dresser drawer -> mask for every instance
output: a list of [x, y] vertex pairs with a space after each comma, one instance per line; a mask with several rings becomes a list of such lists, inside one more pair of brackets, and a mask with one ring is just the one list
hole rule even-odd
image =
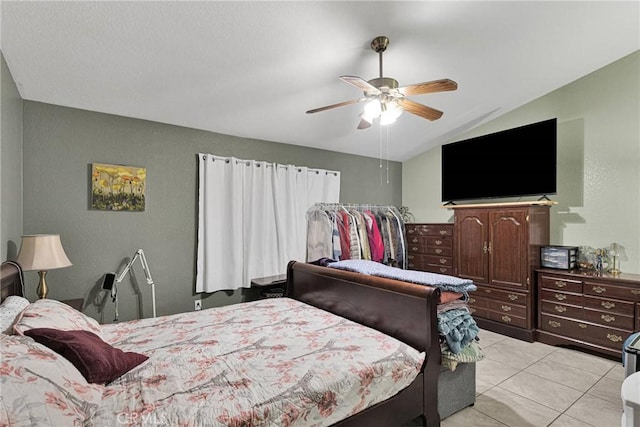
[[488, 307], [490, 310], [507, 314], [520, 317], [526, 317], [526, 306], [518, 305], [506, 302], [489, 300]]
[[442, 266], [426, 265], [423, 271], [425, 271], [440, 274], [449, 275], [453, 275], [453, 268], [450, 266]]
[[582, 319], [583, 315], [583, 311], [582, 307], [580, 307], [546, 301], [542, 301], [541, 304], [540, 309], [542, 313], [552, 314], [562, 316], [569, 317], [577, 319]]
[[596, 323], [616, 328], [631, 330], [634, 328], [634, 316], [631, 316], [614, 313], [604, 312], [599, 310], [595, 310], [584, 308], [584, 320], [590, 322]]
[[411, 264], [418, 264], [422, 265], [422, 264], [426, 265], [427, 264], [427, 260], [426, 255], [417, 253], [414, 253], [410, 252], [407, 256], [408, 263]]
[[409, 250], [410, 250], [412, 246], [426, 247], [428, 242], [428, 237], [424, 236], [420, 236], [415, 235], [411, 236], [407, 236], [407, 243]]
[[577, 320], [573, 320], [542, 314], [540, 329], [579, 340], [621, 351], [622, 341], [633, 331], [605, 327]]
[[560, 290], [568, 292], [579, 293], [583, 292], [582, 281], [570, 280], [562, 277], [544, 274], [540, 276], [539, 282], [544, 289]]
[[476, 292], [479, 296], [483, 296], [491, 299], [496, 300], [504, 301], [516, 304], [527, 305], [527, 298], [528, 294], [519, 292], [500, 290], [483, 286], [478, 286], [478, 291]]
[[426, 255], [425, 257], [428, 264], [438, 266], [445, 266], [452, 267], [452, 259], [453, 258], [444, 256]]
[[406, 232], [409, 239], [414, 236], [425, 236], [429, 235], [431, 227], [430, 225], [426, 224], [413, 224], [409, 225], [406, 225]]
[[453, 236], [453, 224], [445, 225], [447, 224], [433, 224], [427, 228], [427, 235], [434, 236], [449, 237]]
[[440, 256], [444, 256], [451, 257], [453, 252], [452, 247], [439, 247], [427, 246], [425, 249], [425, 253]]
[[623, 315], [634, 316], [635, 304], [631, 302], [627, 302], [613, 299], [593, 297], [591, 296], [584, 296], [584, 306], [587, 308], [604, 311], [612, 313], [625, 314]]
[[473, 306], [469, 306], [469, 310], [473, 317], [486, 318], [488, 318], [488, 312], [486, 308], [477, 308]]
[[542, 300], [551, 301], [553, 302], [578, 306], [583, 306], [583, 296], [580, 294], [573, 294], [565, 292], [554, 291], [548, 290], [543, 289], [540, 294]]
[[476, 308], [487, 308], [488, 306], [488, 302], [489, 300], [485, 298], [474, 296], [476, 295], [470, 295], [470, 296], [467, 302], [469, 306], [472, 306]]
[[497, 312], [488, 310], [488, 318], [495, 321], [523, 328], [527, 328], [527, 323], [526, 318], [513, 315], [514, 314], [508, 314], [501, 312]]
[[622, 299], [635, 302], [640, 302], [640, 286], [621, 286], [585, 281], [584, 284], [584, 290], [585, 294], [597, 296]]
[[431, 236], [426, 238], [426, 245], [430, 247], [436, 247], [447, 248], [451, 249], [453, 246], [453, 239], [445, 237], [435, 237]]
[[427, 249], [426, 246], [424, 246], [417, 244], [412, 243], [407, 246], [408, 253], [426, 253]]

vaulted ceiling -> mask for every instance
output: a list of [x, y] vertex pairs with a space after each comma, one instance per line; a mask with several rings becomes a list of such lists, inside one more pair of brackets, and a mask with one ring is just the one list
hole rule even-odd
[[[640, 48], [640, 3], [635, 1], [513, 1], [379, 1], [365, 2], [273, 1], [61, 2], [4, 1], [1, 7], [1, 47], [10, 70], [23, 99], [155, 121], [238, 136], [379, 157], [381, 136], [389, 140], [389, 159], [402, 161], [451, 139], [461, 133], [565, 85]], [[342, 75], [357, 75], [367, 80], [378, 77], [378, 56], [369, 45], [378, 34], [390, 37], [390, 44], [384, 55], [384, 75], [399, 80], [400, 86], [449, 77], [460, 85], [457, 91], [414, 96], [410, 99], [444, 111], [442, 118], [432, 122], [405, 112], [392, 126], [355, 130], [364, 104], [356, 104], [314, 114], [304, 114], [309, 109], [361, 97], [363, 92], [337, 79]]]

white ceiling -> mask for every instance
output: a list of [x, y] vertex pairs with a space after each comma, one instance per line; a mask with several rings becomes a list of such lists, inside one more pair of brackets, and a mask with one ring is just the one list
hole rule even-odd
[[284, 1], [145, 2], [15, 2], [3, 0], [1, 14], [1, 47], [23, 99], [173, 124], [220, 133], [376, 157], [380, 156], [380, 129], [356, 130], [362, 103], [310, 115], [305, 110], [360, 97], [363, 93], [339, 80], [339, 75], [356, 75], [368, 80], [378, 76], [378, 55], [369, 48], [373, 37], [387, 34], [391, 43], [384, 55], [384, 75], [397, 79], [401, 86], [448, 77], [459, 83], [458, 91], [416, 96], [411, 99], [444, 111], [443, 118], [433, 122], [405, 113], [389, 128], [389, 159], [403, 161], [448, 140], [478, 124], [498, 116], [577, 79], [640, 48], [640, 3], [636, 1], [538, 2], [437, 1], [309, 2]]

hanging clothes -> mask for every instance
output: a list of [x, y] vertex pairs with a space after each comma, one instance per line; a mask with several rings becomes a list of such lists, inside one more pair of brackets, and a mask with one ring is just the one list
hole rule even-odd
[[308, 250], [307, 261], [311, 262], [321, 258], [331, 258], [336, 260], [357, 259], [371, 260], [396, 267], [406, 268], [405, 262], [406, 244], [404, 237], [404, 224], [398, 211], [394, 206], [360, 205], [327, 203], [318, 203], [307, 211], [308, 229], [307, 246]]
[[307, 260], [314, 260], [322, 258], [333, 258], [333, 245], [332, 241], [333, 233], [333, 226], [326, 212], [319, 210], [312, 210], [307, 212]]

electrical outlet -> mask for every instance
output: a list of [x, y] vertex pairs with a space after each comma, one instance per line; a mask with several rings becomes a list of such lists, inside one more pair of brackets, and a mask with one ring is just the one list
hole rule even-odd
[[194, 301], [194, 311], [197, 311], [202, 310], [202, 300], [200, 299], [198, 299]]

